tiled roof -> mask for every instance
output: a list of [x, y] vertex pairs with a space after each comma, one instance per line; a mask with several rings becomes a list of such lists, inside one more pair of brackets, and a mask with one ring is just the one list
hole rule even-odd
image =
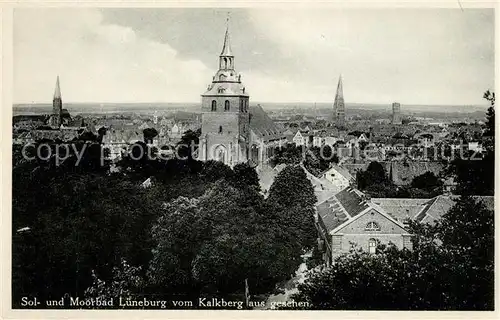
[[316, 207], [319, 219], [322, 223], [326, 233], [331, 231], [350, 219], [354, 218], [369, 207], [367, 201], [365, 201], [361, 192], [351, 187], [347, 187], [341, 191], [325, 200], [322, 202], [318, 203]]
[[336, 197], [334, 196], [321, 203], [317, 207], [317, 211], [320, 218], [323, 224], [326, 233], [334, 229], [349, 219], [349, 217], [344, 208], [340, 204]]
[[336, 194], [335, 196], [339, 202], [348, 213], [351, 217], [355, 217], [365, 209], [369, 207], [367, 203], [363, 198], [363, 194], [357, 189], [350, 187], [348, 187]]
[[250, 106], [249, 110], [250, 114], [250, 129], [257, 135], [262, 139], [266, 141], [276, 139], [280, 139], [284, 138], [283, 130], [275, 124], [273, 120], [271, 119], [260, 105], [255, 106]]
[[[416, 220], [422, 222], [432, 223], [445, 215], [455, 203], [455, 201], [460, 197], [456, 196], [438, 196], [429, 202], [428, 206], [416, 217]], [[483, 202], [487, 209], [494, 211], [494, 196], [475, 196], [473, 197], [476, 201], [479, 200]]]
[[350, 174], [348, 170], [340, 166], [334, 164], [332, 167], [333, 168], [340, 174], [345, 178], [348, 180], [354, 180], [354, 179], [353, 175]]
[[427, 206], [433, 199], [421, 199], [393, 198], [372, 198], [371, 202], [379, 206], [393, 218], [398, 221], [403, 222], [408, 218], [412, 219]]
[[[392, 198], [372, 198], [371, 202], [379, 206], [392, 217], [402, 223], [408, 217], [414, 220], [421, 222], [433, 223], [434, 221], [439, 219], [448, 212], [458, 198], [458, 196], [447, 196], [442, 195], [429, 199], [414, 199]], [[475, 196], [475, 200], [481, 200], [489, 210], [494, 210], [494, 197], [490, 196]]]

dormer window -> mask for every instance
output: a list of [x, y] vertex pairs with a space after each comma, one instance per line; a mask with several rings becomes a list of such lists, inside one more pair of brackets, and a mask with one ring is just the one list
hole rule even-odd
[[224, 93], [225, 91], [225, 89], [223, 88], [218, 88], [218, 93]]
[[370, 222], [366, 225], [365, 230], [366, 231], [380, 231], [380, 226], [375, 222]]

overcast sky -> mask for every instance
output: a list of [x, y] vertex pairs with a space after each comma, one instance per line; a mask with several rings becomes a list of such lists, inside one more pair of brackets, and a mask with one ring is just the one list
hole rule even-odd
[[[374, 103], [389, 103], [395, 101], [408, 104], [485, 104], [482, 95], [485, 90], [494, 88], [494, 11], [485, 9], [322, 9], [282, 10], [262, 8], [230, 10], [230, 30], [236, 70], [240, 73], [253, 101], [268, 102], [333, 102], [338, 79], [342, 73], [345, 102]], [[14, 9], [14, 103], [51, 102], [56, 76], [60, 76], [63, 102], [197, 102], [217, 69], [226, 23], [227, 9]]]

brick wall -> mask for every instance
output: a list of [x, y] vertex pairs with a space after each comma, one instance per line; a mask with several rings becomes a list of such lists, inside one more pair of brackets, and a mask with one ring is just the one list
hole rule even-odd
[[215, 100], [217, 104], [217, 113], [221, 113], [226, 112], [224, 108], [226, 99], [230, 103], [230, 107], [229, 112], [240, 112], [240, 100], [246, 100], [247, 106], [249, 98], [246, 96], [232, 96], [223, 95], [219, 96], [202, 96], [202, 112], [212, 112], [211, 109], [212, 105], [212, 101]]

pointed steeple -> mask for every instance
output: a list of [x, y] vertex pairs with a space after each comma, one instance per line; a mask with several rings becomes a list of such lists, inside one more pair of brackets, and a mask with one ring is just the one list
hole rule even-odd
[[224, 40], [223, 48], [221, 53], [220, 56], [233, 57], [233, 56], [230, 44], [229, 25], [229, 17], [227, 17], [226, 24], [226, 30]]
[[342, 75], [340, 75], [334, 102], [334, 111], [333, 118], [338, 128], [343, 128], [345, 124], [345, 107], [344, 103], [343, 90]]
[[59, 80], [59, 76], [57, 76], [55, 89], [54, 94], [53, 100], [54, 99], [61, 99], [61, 94]]
[[343, 88], [342, 79], [342, 75], [340, 75], [338, 83], [336, 95], [336, 99], [338, 98], [342, 98], [343, 100]]

